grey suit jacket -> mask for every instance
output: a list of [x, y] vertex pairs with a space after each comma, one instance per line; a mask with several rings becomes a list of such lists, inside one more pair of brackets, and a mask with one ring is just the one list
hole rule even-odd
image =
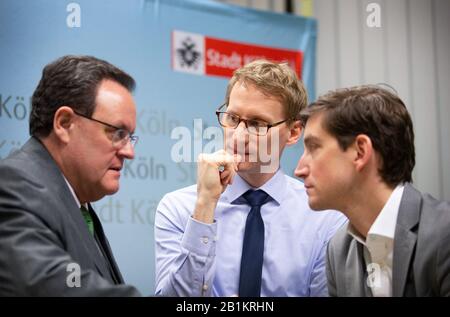
[[[450, 203], [439, 201], [427, 194], [422, 194], [410, 185], [406, 183], [399, 209], [394, 241], [392, 282], [393, 290], [393, 296], [450, 296]], [[367, 282], [368, 275], [363, 255], [363, 245], [356, 240], [346, 232], [346, 225], [337, 232], [328, 245], [327, 258], [327, 275], [329, 292], [330, 296], [373, 296]]]
[[[55, 162], [42, 144], [36, 138], [31, 138], [21, 149], [0, 162], [0, 296], [136, 296], [141, 295], [134, 287], [123, 285], [123, 280], [115, 261], [99, 220], [90, 206], [90, 211], [94, 221], [96, 233], [94, 238], [89, 232], [87, 226], [70, 190]], [[80, 269], [80, 284], [77, 288], [77, 264]]]

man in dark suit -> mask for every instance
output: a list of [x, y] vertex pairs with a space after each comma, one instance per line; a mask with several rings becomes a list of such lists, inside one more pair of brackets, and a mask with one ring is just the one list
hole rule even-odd
[[327, 260], [328, 293], [332, 296], [450, 296], [450, 203], [436, 200], [429, 195], [420, 193], [411, 184], [411, 175], [415, 162], [414, 135], [412, 122], [406, 107], [397, 95], [378, 86], [361, 86], [331, 92], [321, 97], [302, 113], [305, 151], [298, 164], [296, 175], [304, 179], [310, 205], [313, 210], [338, 209], [349, 218], [349, 224], [337, 232], [328, 245]]
[[120, 172], [125, 160], [134, 158], [134, 145], [137, 139], [133, 134], [136, 123], [136, 109], [131, 95], [135, 82], [129, 75], [105, 61], [90, 56], [64, 56], [45, 67], [40, 81], [33, 95], [30, 119], [30, 138], [22, 148], [0, 162], [0, 296], [137, 296], [141, 294], [133, 287], [125, 285], [99, 220], [89, 203], [118, 191]]

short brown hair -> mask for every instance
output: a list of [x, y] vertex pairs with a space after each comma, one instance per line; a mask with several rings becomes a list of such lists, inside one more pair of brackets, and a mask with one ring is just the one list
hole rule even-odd
[[30, 135], [38, 137], [45, 137], [49, 135], [53, 128], [53, 122], [56, 111], [62, 106], [68, 106], [90, 118], [95, 109], [95, 103], [98, 87], [103, 79], [107, 79], [112, 80], [120, 84], [131, 92], [135, 86], [135, 82], [133, 78], [122, 70], [103, 60], [90, 56], [82, 56], [66, 55], [45, 66], [42, 73], [42, 77], [32, 96], [32, 107], [30, 115], [29, 124]]
[[299, 120], [300, 111], [307, 106], [307, 93], [303, 84], [298, 78], [290, 66], [286, 63], [276, 63], [265, 60], [256, 60], [249, 63], [235, 71], [228, 84], [225, 101], [228, 105], [231, 91], [235, 84], [239, 82], [247, 84], [248, 83], [252, 84], [264, 94], [278, 98], [285, 108], [285, 113], [290, 121]]
[[363, 134], [370, 138], [374, 148], [382, 156], [382, 163], [379, 172], [383, 180], [389, 185], [394, 186], [403, 182], [412, 182], [412, 173], [415, 163], [415, 157], [414, 136], [412, 120], [404, 103], [397, 95], [379, 86], [373, 85], [366, 85], [332, 91], [320, 97], [301, 113], [301, 121], [304, 126], [309, 117], [317, 113], [324, 113], [323, 128], [336, 138], [342, 150], [345, 151], [358, 135]]

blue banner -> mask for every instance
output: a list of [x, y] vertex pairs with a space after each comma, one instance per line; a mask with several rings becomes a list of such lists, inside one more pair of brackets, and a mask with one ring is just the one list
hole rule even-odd
[[[91, 55], [104, 59], [128, 72], [138, 83], [134, 94], [138, 113], [136, 133], [140, 138], [136, 151], [136, 158], [126, 164], [122, 172], [121, 188], [118, 194], [107, 197], [95, 203], [94, 207], [104, 225], [118, 263], [127, 283], [135, 285], [145, 294], [152, 294], [154, 289], [154, 266], [153, 225], [156, 206], [164, 194], [196, 182], [196, 166], [194, 161], [200, 151], [205, 150], [207, 128], [218, 126], [214, 111], [223, 102], [229, 75], [233, 69], [252, 59], [268, 55], [281, 58], [286, 54], [287, 61], [298, 70], [307, 87], [310, 100], [314, 100], [315, 80], [315, 65], [316, 23], [315, 19], [252, 10], [205, 0], [79, 0], [75, 2], [55, 0], [28, 1], [24, 0], [2, 0], [0, 4], [0, 158], [6, 157], [10, 152], [24, 144], [28, 137], [28, 124], [31, 96], [40, 78], [44, 66], [58, 57], [69, 54]], [[175, 127], [185, 127], [193, 145], [189, 157], [191, 162], [177, 162], [170, 154], [179, 139], [170, 136]], [[282, 164], [286, 172], [291, 175], [303, 148], [298, 144], [285, 152]]]

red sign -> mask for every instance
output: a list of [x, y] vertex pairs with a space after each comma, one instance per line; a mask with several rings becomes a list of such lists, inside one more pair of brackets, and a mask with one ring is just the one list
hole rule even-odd
[[203, 35], [176, 30], [173, 31], [172, 38], [172, 66], [174, 70], [199, 75], [207, 75], [231, 77], [235, 70], [256, 59], [264, 59], [276, 62], [287, 62], [296, 73], [300, 79], [303, 59], [303, 52], [299, 50], [292, 50], [269, 47], [229, 41], [216, 38], [207, 37]]
[[265, 59], [276, 62], [287, 62], [301, 79], [301, 73], [303, 56], [303, 52], [299, 51], [260, 46], [222, 40], [214, 38], [205, 37], [205, 74], [212, 75], [231, 77], [235, 70], [256, 59]]

